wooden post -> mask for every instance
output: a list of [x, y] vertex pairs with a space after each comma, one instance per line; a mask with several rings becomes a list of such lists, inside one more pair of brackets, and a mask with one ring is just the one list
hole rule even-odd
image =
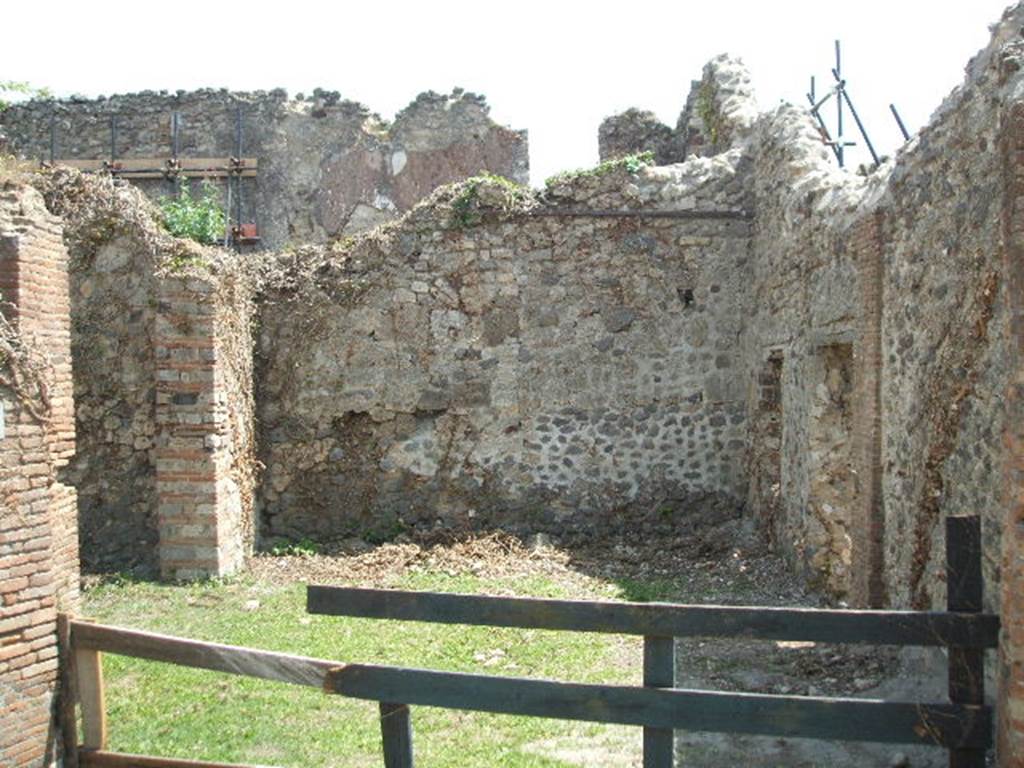
[[107, 737], [105, 701], [101, 652], [89, 649], [76, 649], [74, 653], [74, 665], [76, 669], [77, 682], [83, 729], [82, 748], [102, 750], [106, 748]]
[[[946, 518], [946, 540], [947, 610], [954, 612], [979, 613], [983, 610], [983, 591], [980, 518], [976, 516]], [[948, 690], [950, 703], [981, 706], [984, 702], [984, 658], [982, 649], [950, 646], [948, 652]], [[985, 749], [949, 749], [949, 768], [985, 768]]]
[[[644, 687], [663, 688], [673, 688], [675, 683], [675, 641], [673, 637], [644, 636], [643, 682]], [[643, 768], [672, 768], [674, 760], [674, 730], [668, 729], [645, 727], [643, 731]]]
[[381, 702], [379, 706], [385, 768], [413, 768], [414, 764], [411, 716], [409, 705]]
[[59, 724], [61, 736], [63, 756], [63, 765], [67, 768], [78, 768], [78, 741], [76, 707], [77, 697], [74, 658], [71, 642], [70, 620], [67, 614], [59, 613], [57, 622], [59, 662], [60, 666], [59, 679]]

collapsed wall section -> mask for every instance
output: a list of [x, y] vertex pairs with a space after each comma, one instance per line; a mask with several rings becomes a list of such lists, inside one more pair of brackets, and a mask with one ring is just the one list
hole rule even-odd
[[0, 764], [14, 768], [50, 766], [60, 755], [60, 737], [54, 717], [58, 683], [57, 611], [74, 611], [78, 604], [78, 552], [75, 490], [64, 482], [61, 472], [74, 452], [74, 419], [72, 398], [67, 260], [59, 221], [47, 212], [37, 192], [24, 187], [4, 186], [0, 188], [0, 482], [0, 742]]
[[[749, 226], [742, 214], [745, 191], [735, 155], [678, 167], [563, 179], [543, 203], [494, 182], [474, 182], [440, 193], [393, 228], [342, 256], [298, 252], [280, 257], [280, 272], [262, 298], [257, 373], [260, 460], [267, 467], [260, 492], [263, 537], [330, 539], [354, 534], [383, 538], [412, 527], [505, 525], [521, 530], [596, 532], [716, 513], [733, 514], [746, 489], [740, 468], [746, 411], [736, 373], [743, 287], [747, 273]], [[477, 204], [495, 197], [492, 208], [505, 215], [475, 217]]]
[[[403, 213], [438, 186], [487, 170], [525, 184], [529, 176], [527, 134], [493, 123], [484, 98], [458, 89], [448, 96], [429, 92], [420, 95], [389, 124], [361, 105], [318, 90], [312, 98], [289, 100], [284, 90], [241, 93], [209, 89], [175, 94], [148, 92], [91, 100], [35, 101], [14, 105], [0, 113], [0, 133], [7, 134], [10, 151], [34, 159], [90, 159], [103, 160], [141, 158], [229, 158], [239, 154], [259, 160], [258, 176], [239, 179], [229, 199], [225, 180], [217, 180], [233, 223], [258, 223], [264, 248], [275, 249], [294, 243], [315, 243], [366, 229]], [[133, 181], [151, 198], [176, 193], [174, 177], [160, 178]]]

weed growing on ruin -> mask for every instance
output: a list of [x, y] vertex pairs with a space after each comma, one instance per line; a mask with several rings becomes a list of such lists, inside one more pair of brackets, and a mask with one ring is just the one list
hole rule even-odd
[[654, 164], [654, 154], [651, 150], [645, 152], [628, 155], [603, 162], [591, 169], [581, 169], [562, 172], [548, 178], [545, 182], [545, 188], [571, 183], [581, 179], [590, 178], [598, 178], [623, 169], [630, 174], [636, 174], [643, 168]]
[[486, 210], [508, 215], [528, 207], [531, 200], [531, 193], [528, 188], [499, 175], [484, 172], [458, 185], [458, 190], [450, 205], [452, 209], [451, 223], [453, 227], [460, 228], [472, 227], [482, 222]]
[[0, 154], [0, 186], [10, 183], [17, 183], [25, 179], [27, 175], [36, 169], [35, 165], [29, 161], [18, 158], [13, 155]]
[[276, 545], [270, 549], [270, 554], [277, 557], [284, 556], [311, 556], [319, 554], [321, 550], [320, 546], [315, 542], [308, 538], [304, 538], [299, 541]]
[[52, 93], [46, 88], [37, 88], [32, 86], [28, 82], [16, 81], [0, 81], [0, 112], [9, 107], [11, 102], [7, 98], [11, 95], [16, 95], [25, 96], [29, 98], [37, 98], [44, 99], [52, 97]]
[[213, 244], [222, 240], [225, 233], [226, 219], [216, 187], [206, 179], [201, 182], [199, 196], [193, 196], [188, 178], [182, 178], [179, 193], [175, 196], [165, 196], [158, 202], [163, 216], [163, 225], [173, 236], [186, 238], [205, 244]]
[[698, 114], [707, 130], [712, 144], [717, 144], [722, 132], [722, 118], [716, 106], [714, 85], [709, 81], [702, 84], [697, 95], [697, 108]]

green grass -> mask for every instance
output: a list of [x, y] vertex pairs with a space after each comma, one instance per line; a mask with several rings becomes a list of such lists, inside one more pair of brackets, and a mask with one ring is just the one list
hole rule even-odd
[[[99, 621], [208, 640], [338, 660], [590, 682], [639, 683], [640, 641], [611, 636], [396, 622], [305, 615], [303, 585], [276, 586], [244, 578], [225, 582], [178, 586], [126, 582], [97, 587], [86, 594], [85, 615]], [[298, 766], [372, 766], [381, 764], [376, 705], [326, 695], [310, 689], [108, 655], [104, 659], [111, 750], [207, 760]], [[418, 764], [426, 766], [527, 766], [543, 768], [576, 764], [557, 759], [549, 745], [573, 745], [597, 738], [632, 742], [635, 730], [530, 718], [469, 713], [419, 707], [412, 710]], [[490, 578], [419, 571], [401, 576], [394, 587], [442, 591], [507, 593], [570, 598], [563, 585], [548, 577]]]

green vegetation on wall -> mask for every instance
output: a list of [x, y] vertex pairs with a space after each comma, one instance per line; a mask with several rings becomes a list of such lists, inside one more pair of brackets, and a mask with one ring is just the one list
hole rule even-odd
[[0, 80], [0, 111], [6, 109], [11, 103], [6, 96], [15, 94], [26, 96], [30, 98], [49, 98], [53, 95], [47, 88], [38, 88], [31, 86], [28, 82], [18, 81], [6, 81]]
[[225, 214], [221, 206], [220, 197], [214, 184], [207, 180], [202, 180], [199, 196], [193, 196], [188, 178], [182, 178], [178, 195], [165, 197], [159, 203], [163, 216], [163, 225], [174, 236], [188, 238], [204, 244], [212, 244], [222, 241], [225, 235], [226, 219]]

